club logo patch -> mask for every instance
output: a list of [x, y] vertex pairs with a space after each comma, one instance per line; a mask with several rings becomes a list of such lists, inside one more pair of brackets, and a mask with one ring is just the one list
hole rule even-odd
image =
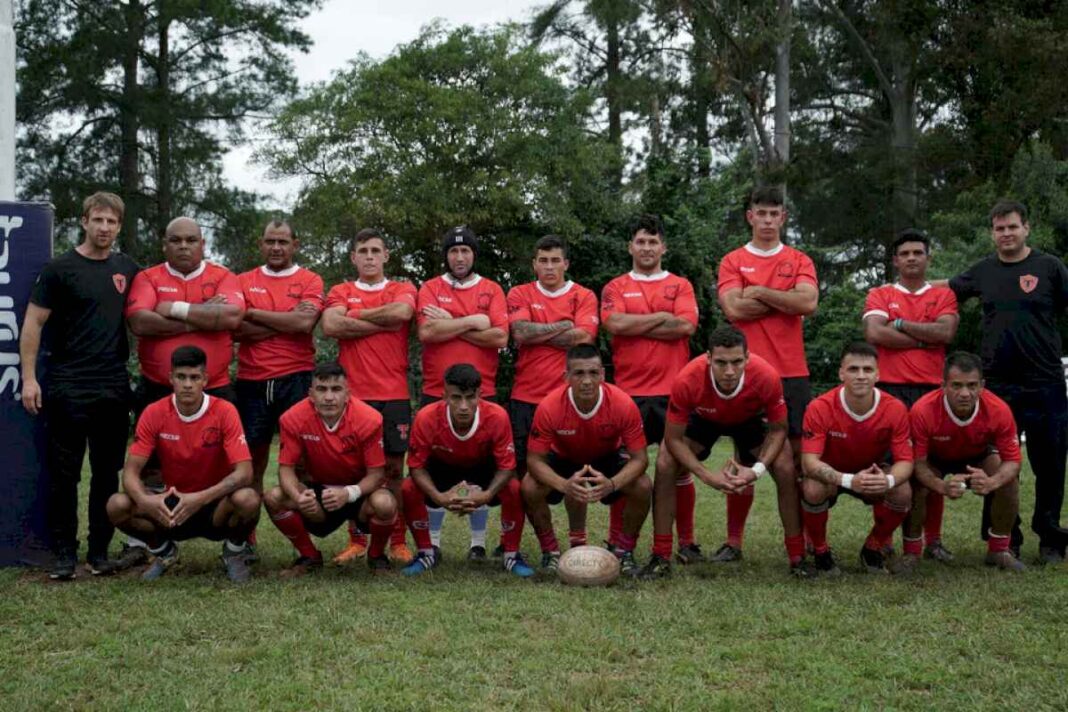
[[213, 282], [208, 282], [201, 285], [202, 297], [205, 301], [212, 298], [217, 294], [218, 284]]
[[1033, 275], [1027, 274], [1029, 275], [1023, 275], [1019, 277], [1019, 281], [1020, 287], [1024, 293], [1031, 293], [1038, 286], [1039, 278]]
[[112, 277], [113, 283], [118, 293], [121, 294], [125, 293], [127, 282], [126, 276], [123, 274], [113, 274]]
[[795, 273], [794, 268], [794, 264], [791, 262], [785, 261], [779, 263], [777, 266], [776, 273], [778, 277], [785, 278], [789, 278], [793, 277]]
[[287, 287], [287, 295], [289, 298], [298, 299], [302, 296], [304, 289], [303, 283], [290, 283]]
[[478, 295], [478, 309], [484, 312], [488, 312], [490, 309], [492, 299], [492, 295], [489, 293], [482, 293]]
[[211, 448], [218, 447], [222, 444], [224, 437], [222, 429], [218, 427], [208, 427], [201, 433], [201, 448]]

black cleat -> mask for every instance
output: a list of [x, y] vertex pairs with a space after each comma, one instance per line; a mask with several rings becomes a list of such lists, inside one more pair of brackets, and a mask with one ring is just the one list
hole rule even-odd
[[672, 573], [672, 565], [670, 560], [655, 554], [653, 554], [645, 566], [641, 568], [638, 578], [642, 580], [658, 580], [671, 577]]
[[387, 556], [383, 555], [376, 557], [372, 557], [368, 556], [368, 565], [373, 575], [377, 576], [387, 574], [393, 571], [392, 566]]
[[841, 571], [832, 552], [829, 548], [827, 551], [813, 554], [813, 562], [815, 570], [822, 576], [837, 577], [841, 575]]
[[58, 581], [69, 581], [76, 578], [77, 557], [74, 552], [64, 551], [55, 555], [53, 563], [49, 573], [49, 578]]
[[690, 544], [679, 548], [675, 557], [679, 564], [684, 565], [690, 565], [704, 562], [706, 559], [699, 545], [695, 543]]
[[559, 551], [553, 551], [551, 552], [543, 552], [541, 557], [540, 568], [541, 572], [545, 574], [550, 574], [554, 575], [558, 573], [561, 554]]
[[94, 576], [104, 576], [111, 575], [117, 572], [117, 563], [108, 558], [106, 554], [89, 555], [85, 563], [90, 574]]
[[952, 562], [955, 557], [943, 544], [941, 540], [935, 540], [930, 545], [925, 546], [923, 554], [924, 558], [938, 561], [947, 564]]
[[1065, 559], [1065, 555], [1063, 551], [1055, 547], [1040, 546], [1038, 563], [1043, 566], [1048, 565], [1058, 565], [1064, 563]]
[[634, 556], [633, 551], [621, 551], [617, 549], [615, 553], [620, 562], [621, 570], [622, 575], [634, 578], [641, 574], [642, 568], [638, 563]]
[[124, 544], [118, 558], [114, 560], [115, 570], [119, 572], [147, 563], [149, 558], [148, 550], [144, 547]]
[[741, 561], [743, 557], [741, 550], [725, 543], [712, 555], [707, 559], [711, 562], [716, 563], [731, 563]]
[[293, 579], [302, 577], [312, 572], [323, 569], [323, 560], [321, 555], [318, 557], [299, 556], [293, 564], [279, 573], [279, 578], [286, 579]]
[[239, 550], [233, 551], [229, 548], [228, 543], [224, 541], [222, 545], [222, 553], [221, 558], [224, 568], [229, 579], [232, 583], [239, 584], [247, 583], [251, 577], [251, 573], [248, 560], [249, 554], [247, 542]]
[[861, 566], [869, 573], [874, 574], [890, 574], [886, 564], [886, 558], [882, 551], [877, 550], [866, 547], [862, 547], [860, 551], [859, 558]]
[[477, 545], [470, 547], [467, 556], [467, 561], [476, 563], [485, 562], [487, 558], [487, 553], [484, 546]]
[[499, 544], [492, 550], [491, 557], [495, 560], [503, 560], [504, 553], [504, 549], [503, 544]]
[[800, 579], [812, 579], [818, 576], [819, 572], [815, 566], [805, 558], [789, 565], [789, 572], [790, 576]]
[[1028, 568], [1009, 551], [1002, 551], [1000, 552], [988, 552], [985, 557], [984, 563], [988, 566], [996, 567], [1002, 570], [1017, 572], [1023, 572]]

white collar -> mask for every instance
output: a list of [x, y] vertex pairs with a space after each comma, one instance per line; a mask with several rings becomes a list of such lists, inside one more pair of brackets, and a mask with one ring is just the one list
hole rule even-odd
[[458, 281], [449, 273], [442, 274], [442, 279], [453, 288], [463, 290], [471, 288], [478, 284], [482, 278], [477, 272], [472, 279], [462, 283]]
[[208, 263], [203, 259], [198, 267], [188, 274], [183, 274], [172, 267], [169, 263], [165, 262], [163, 263], [167, 271], [173, 276], [184, 281], [190, 281], [202, 275], [205, 270]]
[[921, 288], [914, 292], [911, 291], [899, 283], [895, 283], [892, 285], [896, 290], [909, 295], [917, 296], [922, 294], [932, 288], [932, 285], [928, 282], [926, 282]]
[[182, 414], [178, 408], [176, 395], [172, 394], [172, 404], [180, 420], [184, 423], [191, 423], [197, 421], [207, 412], [211, 398], [207, 393], [204, 393], [201, 407], [193, 414], [188, 416]]
[[266, 265], [262, 265], [261, 270], [264, 275], [269, 277], [278, 278], [288, 277], [296, 274], [300, 267], [296, 264], [292, 264], [291, 266], [279, 271], [273, 271]]
[[780, 241], [775, 247], [768, 250], [764, 250], [755, 246], [751, 241], [744, 246], [744, 249], [754, 255], [761, 257], [770, 257], [778, 254], [784, 249], [784, 243]]
[[327, 432], [332, 433], [337, 431], [345, 416], [348, 407], [348, 403], [346, 403], [337, 420], [333, 426], [328, 426], [322, 416], [317, 413], [316, 414], [319, 418]]
[[856, 422], [862, 422], [874, 415], [878, 408], [881, 398], [881, 393], [879, 389], [874, 389], [874, 402], [872, 408], [866, 413], [857, 415], [847, 405], [844, 385], [839, 389], [839, 398], [842, 406], [847, 415]]
[[574, 400], [572, 388], [569, 386], [567, 393], [571, 404], [581, 419], [590, 420], [596, 415], [603, 403], [604, 399], [604, 390], [603, 385], [599, 387], [598, 399], [593, 409], [588, 413], [582, 413], [579, 409]]
[[569, 280], [564, 283], [560, 288], [555, 291], [550, 291], [543, 287], [540, 282], [536, 280], [535, 283], [537, 289], [545, 296], [551, 298], [555, 298], [563, 295], [570, 291], [573, 285], [573, 282]]
[[965, 427], [974, 422], [979, 413], [981, 400], [977, 400], [973, 413], [966, 420], [962, 420], [957, 417], [948, 403], [948, 398], [943, 394], [943, 401], [944, 407], [949, 417], [955, 425], [962, 427]]
[[672, 274], [668, 271], [664, 270], [653, 274], [643, 274], [633, 270], [629, 272], [629, 276], [636, 281], [652, 282], [664, 280]]
[[354, 283], [357, 288], [363, 291], [367, 291], [371, 292], [384, 290], [390, 280], [387, 278], [383, 278], [382, 280], [373, 284], [367, 283], [359, 279], [355, 280]]
[[480, 422], [480, 407], [476, 407], [476, 412], [470, 429], [466, 435], [460, 435], [455, 429], [451, 417], [451, 412], [446, 403], [445, 408], [447, 422], [450, 430], [455, 438], [461, 442], [466, 441], [473, 437], [479, 428]]
[[711, 369], [711, 363], [709, 363], [709, 375], [713, 390], [722, 400], [730, 400], [737, 396], [743, 389], [745, 381], [745, 374], [744, 370], [737, 386], [730, 394], [723, 393], [719, 388]]

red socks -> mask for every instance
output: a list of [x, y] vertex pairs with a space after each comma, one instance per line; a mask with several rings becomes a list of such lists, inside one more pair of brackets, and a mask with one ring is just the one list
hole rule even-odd
[[804, 558], [805, 550], [805, 544], [804, 537], [799, 534], [797, 535], [784, 537], [784, 543], [789, 562], [792, 564], [799, 562]]
[[675, 491], [676, 501], [676, 515], [675, 524], [678, 537], [678, 544], [681, 549], [694, 543], [695, 515], [696, 490], [692, 475], [688, 474], [677, 482]]
[[505, 553], [513, 553], [518, 552], [521, 541], [525, 517], [519, 481], [513, 478], [501, 490], [498, 495], [501, 509], [501, 543]]
[[609, 532], [608, 540], [611, 546], [619, 546], [619, 537], [622, 533], [623, 521], [623, 513], [626, 503], [626, 498], [621, 496], [610, 505]]
[[582, 546], [587, 544], [587, 533], [585, 529], [580, 530], [570, 530], [568, 534], [569, 544], [570, 547]]
[[406, 545], [406, 529], [407, 527], [404, 515], [403, 503], [398, 509], [390, 538], [390, 544], [397, 547]]
[[738, 494], [727, 494], [727, 539], [726, 543], [736, 549], [741, 549], [746, 521], [754, 500], [754, 489], [751, 485]]
[[908, 514], [908, 510], [896, 510], [889, 507], [884, 500], [873, 505], [873, 511], [874, 525], [864, 545], [868, 549], [879, 550], [892, 544], [893, 533], [901, 524]]
[[536, 535], [539, 541], [540, 546], [542, 553], [559, 552], [560, 549], [552, 527], [544, 531], [535, 531]]
[[417, 548], [422, 551], [427, 551], [433, 549], [429, 531], [429, 514], [426, 507], [424, 495], [412, 479], [408, 478], [403, 480], [401, 488], [402, 508], [407, 514], [407, 521]]
[[293, 545], [300, 556], [315, 559], [321, 559], [322, 555], [313, 544], [300, 515], [294, 511], [288, 510], [271, 516], [272, 521], [278, 529]]
[[987, 542], [988, 548], [988, 552], [995, 553], [1009, 551], [1010, 547], [1011, 537], [1008, 535], [996, 535], [991, 531]]
[[903, 550], [904, 554], [918, 557], [922, 555], [923, 549], [923, 539], [919, 537], [912, 539], [903, 536]]
[[815, 553], [820, 554], [828, 551], [827, 532], [829, 513], [827, 509], [817, 512], [812, 512], [802, 507], [802, 516], [804, 532]]
[[923, 525], [926, 544], [929, 545], [941, 539], [941, 530], [943, 519], [945, 504], [944, 496], [932, 490], [928, 490], [926, 498], [926, 509], [924, 525]]
[[368, 556], [372, 559], [380, 557], [384, 554], [386, 547], [394, 528], [396, 517], [389, 521], [383, 522], [376, 519], [372, 518], [370, 522], [371, 535]]
[[355, 522], [350, 521], [348, 525], [349, 539], [351, 544], [361, 545], [365, 547], [368, 545], [367, 535], [359, 530]]
[[670, 560], [672, 554], [673, 538], [672, 534], [653, 534], [653, 542], [652, 553], [664, 559]]

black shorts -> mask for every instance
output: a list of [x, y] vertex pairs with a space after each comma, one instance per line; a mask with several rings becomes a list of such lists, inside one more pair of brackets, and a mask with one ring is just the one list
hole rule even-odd
[[236, 381], [235, 391], [237, 398], [237, 405], [248, 444], [252, 446], [270, 444], [277, 429], [279, 419], [287, 410], [308, 396], [312, 378], [312, 371], [301, 371], [273, 379], [256, 381], [240, 379]]
[[788, 437], [793, 438], [798, 438], [802, 436], [804, 412], [812, 399], [811, 386], [809, 376], [784, 378], [781, 380], [784, 393], [784, 398], [788, 413]]
[[405, 398], [402, 400], [374, 401], [364, 401], [383, 416], [383, 445], [386, 455], [402, 455], [407, 452], [412, 418], [411, 402]]
[[[359, 516], [360, 510], [366, 499], [366, 495], [334, 511], [328, 511], [323, 508], [326, 516], [322, 521], [312, 521], [305, 517], [298, 511], [296, 513], [301, 516], [306, 529], [310, 534], [319, 538], [325, 538], [349, 521], [356, 522], [361, 531], [368, 534], [368, 528], [366, 520], [360, 521]], [[306, 485], [315, 492], [318, 503], [322, 506], [322, 496], [324, 485], [314, 483]]]
[[214, 541], [219, 541], [225, 538], [228, 532], [220, 527], [216, 527], [213, 520], [216, 511], [226, 498], [221, 498], [206, 504], [202, 507], [181, 525], [172, 529], [159, 531], [160, 536], [174, 541], [182, 541], [195, 538], [202, 538]]
[[[495, 460], [488, 460], [468, 468], [459, 468], [432, 459], [427, 462], [426, 469], [436, 489], [440, 492], [444, 492], [452, 488], [463, 480], [470, 484], [485, 490], [489, 488], [497, 469]], [[487, 505], [496, 508], [500, 503], [499, 497], [494, 497]], [[427, 507], [438, 507], [430, 498], [426, 498]]]
[[699, 460], [703, 461], [709, 457], [712, 448], [720, 437], [729, 437], [733, 440], [737, 453], [739, 463], [748, 467], [754, 465], [757, 460], [754, 450], [759, 451], [767, 435], [767, 426], [763, 419], [758, 417], [733, 426], [723, 426], [697, 416], [691, 416], [684, 435], [699, 444], [702, 448], [696, 455]]
[[648, 445], [659, 444], [663, 439], [667, 412], [669, 400], [669, 396], [631, 396], [638, 407], [642, 420], [645, 437]]
[[877, 387], [903, 402], [909, 409], [924, 395], [931, 391], [939, 388], [939, 384], [912, 384], [890, 383], [878, 383]]
[[532, 426], [537, 404], [520, 401], [513, 399], [509, 402], [509, 415], [511, 424], [516, 457], [519, 470], [525, 472], [526, 468], [526, 459], [528, 439]]
[[[557, 475], [567, 479], [588, 464], [594, 469], [600, 472], [606, 477], [610, 478], [617, 474], [630, 460], [626, 453], [621, 450], [587, 463], [580, 463], [564, 460], [555, 453], [550, 452], [547, 459], [549, 465]], [[553, 489], [547, 497], [548, 504], [553, 505], [563, 502], [564, 494]], [[621, 491], [614, 491], [600, 501], [601, 504], [610, 505], [622, 496]]]
[[[443, 400], [443, 397], [430, 395], [423, 392], [420, 396], [419, 407], [421, 409], [429, 405]], [[490, 402], [497, 403], [496, 395], [494, 394], [489, 396], [485, 395], [481, 396], [482, 399]]]

